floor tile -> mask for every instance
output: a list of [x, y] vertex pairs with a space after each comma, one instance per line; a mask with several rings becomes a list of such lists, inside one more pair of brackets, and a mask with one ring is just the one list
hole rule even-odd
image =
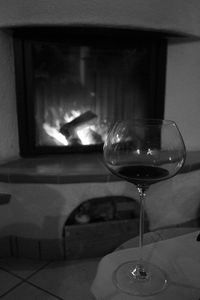
[[28, 282], [31, 282], [37, 286], [49, 291], [53, 294], [58, 296], [63, 299], [70, 300], [82, 300], [86, 299], [89, 300], [93, 300], [94, 298], [90, 291], [91, 284], [96, 274], [97, 266], [100, 259], [89, 259], [87, 260], [76, 261], [66, 262], [55, 262], [51, 263], [46, 267], [30, 278]]
[[19, 258], [11, 257], [7, 257], [9, 258], [0, 259], [0, 268], [1, 268], [8, 271], [13, 274], [18, 276], [24, 279], [28, 277], [38, 270], [43, 266], [47, 264], [47, 262], [45, 261], [34, 260], [30, 259]]
[[53, 300], [60, 299], [55, 297], [54, 296], [47, 293], [46, 292], [34, 287], [34, 286], [31, 285], [26, 283], [24, 283], [22, 284], [13, 290], [11, 291], [2, 298], [4, 300]]
[[0, 271], [0, 296], [1, 296], [8, 291], [21, 282], [21, 280], [5, 271], [1, 270]]

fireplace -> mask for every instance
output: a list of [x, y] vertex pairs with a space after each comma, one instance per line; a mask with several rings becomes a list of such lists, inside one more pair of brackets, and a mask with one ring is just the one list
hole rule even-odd
[[21, 156], [34, 156], [40, 154], [53, 154], [75, 152], [101, 151], [110, 123], [117, 119], [124, 118], [162, 118], [164, 113], [164, 99], [166, 52], [166, 39], [162, 34], [147, 32], [139, 32], [127, 29], [89, 28], [43, 28], [15, 29], [14, 36], [17, 97], [20, 150]]

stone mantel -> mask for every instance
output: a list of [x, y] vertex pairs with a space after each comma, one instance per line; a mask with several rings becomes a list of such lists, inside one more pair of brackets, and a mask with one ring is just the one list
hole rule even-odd
[[29, 0], [4, 0], [0, 2], [0, 28], [16, 27], [21, 26], [36, 26], [40, 25], [57, 26], [82, 26], [86, 25], [129, 28], [161, 31], [187, 35], [200, 36], [200, 2], [197, 0], [186, 1], [188, 0], [169, 0], [167, 1], [153, 0], [148, 1], [144, 0], [94, 0], [44, 0], [37, 1]]

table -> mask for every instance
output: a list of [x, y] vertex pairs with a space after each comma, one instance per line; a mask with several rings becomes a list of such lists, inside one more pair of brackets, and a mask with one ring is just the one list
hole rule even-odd
[[[195, 241], [197, 234], [200, 230], [197, 228], [172, 228], [168, 229], [164, 229], [145, 234], [144, 239], [145, 244], [143, 252], [145, 257], [152, 262], [156, 262], [160, 266], [165, 269], [166, 272], [170, 273], [170, 280], [169, 287], [162, 293], [149, 297], [148, 300], [163, 300], [167, 299], [180, 300], [198, 300], [200, 297], [200, 243]], [[117, 266], [125, 261], [131, 260], [137, 257], [140, 249], [131, 247], [137, 246], [137, 238], [128, 241], [122, 245], [114, 252], [104, 257], [101, 261], [98, 267], [97, 274], [93, 282], [91, 289], [97, 300], [102, 300], [106, 299], [115, 300], [144, 299], [141, 297], [134, 297], [119, 291], [113, 284], [112, 279], [112, 275]]]

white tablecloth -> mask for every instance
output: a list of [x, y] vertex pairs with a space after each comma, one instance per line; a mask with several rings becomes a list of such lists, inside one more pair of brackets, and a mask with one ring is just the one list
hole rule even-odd
[[142, 300], [140, 299], [150, 300], [200, 300], [200, 242], [195, 241], [199, 232], [197, 231], [188, 234], [144, 246], [144, 259], [157, 265], [167, 273], [169, 277], [169, 285], [164, 291], [156, 295], [147, 297], [130, 296], [130, 295], [123, 293], [116, 288], [112, 280], [112, 275], [115, 269], [123, 262], [133, 260], [139, 258], [139, 248], [134, 248], [116, 251], [104, 257], [99, 264], [96, 276], [91, 287], [91, 291], [97, 300]]

